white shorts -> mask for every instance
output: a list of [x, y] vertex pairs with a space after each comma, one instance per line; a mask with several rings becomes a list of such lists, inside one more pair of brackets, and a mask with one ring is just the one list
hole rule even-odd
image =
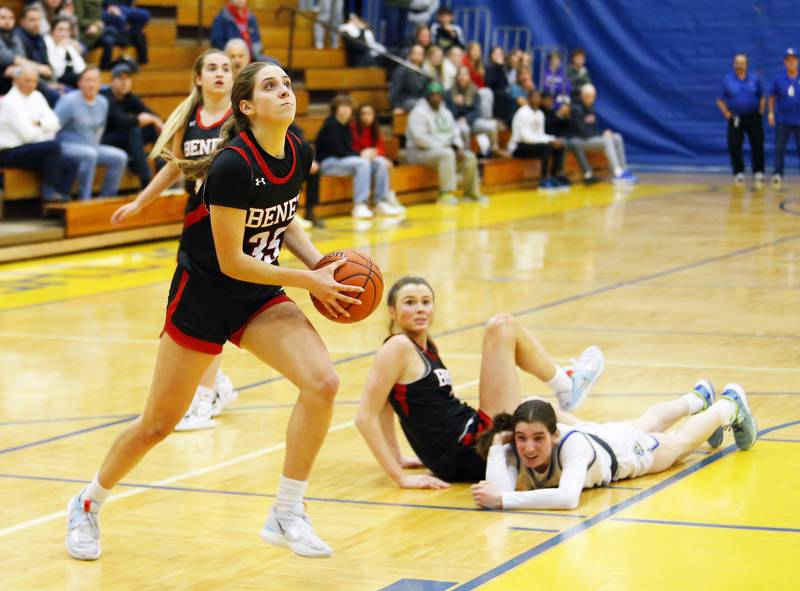
[[611, 448], [616, 456], [618, 464], [617, 473], [611, 476], [613, 481], [639, 477], [647, 474], [654, 461], [654, 450], [660, 445], [656, 438], [626, 423], [614, 422], [607, 423], [583, 423], [573, 426], [576, 430], [595, 434], [604, 440]]

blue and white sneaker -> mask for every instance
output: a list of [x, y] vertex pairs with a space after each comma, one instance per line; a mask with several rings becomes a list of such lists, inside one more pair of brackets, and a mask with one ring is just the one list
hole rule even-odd
[[292, 511], [279, 515], [273, 506], [260, 534], [262, 539], [271, 544], [290, 548], [295, 554], [305, 557], [328, 557], [332, 555], [332, 549], [317, 536], [312, 527], [310, 519], [304, 510], [297, 512]]
[[98, 520], [97, 505], [88, 498], [81, 502], [83, 491], [70, 500], [67, 506], [67, 530], [65, 542], [68, 553], [74, 558], [81, 560], [95, 560], [99, 558], [101, 553], [99, 524]]
[[538, 190], [544, 192], [552, 192], [557, 191], [559, 187], [553, 179], [549, 178], [545, 178], [539, 182]]
[[[693, 392], [699, 396], [703, 401], [703, 411], [707, 410], [715, 402], [716, 396], [714, 387], [709, 380], [701, 379], [694, 385]], [[720, 426], [710, 435], [707, 441], [710, 446], [715, 449], [721, 446], [723, 439], [723, 427]]]
[[591, 346], [584, 350], [577, 361], [573, 360], [573, 365], [565, 368], [572, 381], [572, 391], [556, 393], [561, 410], [570, 411], [577, 409], [584, 401], [590, 390], [602, 374], [604, 367], [604, 357], [602, 352], [597, 346]]
[[622, 176], [628, 184], [638, 184], [639, 182], [638, 177], [635, 176], [630, 170], [626, 169], [622, 172]]
[[735, 441], [740, 450], [747, 450], [751, 449], [757, 440], [758, 434], [757, 423], [749, 407], [746, 394], [741, 385], [733, 383], [726, 385], [722, 393], [721, 398], [727, 398], [736, 404], [736, 413], [730, 426], [733, 432]]

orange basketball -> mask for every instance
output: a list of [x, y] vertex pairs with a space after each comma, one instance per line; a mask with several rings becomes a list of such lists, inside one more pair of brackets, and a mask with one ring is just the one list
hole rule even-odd
[[341, 258], [346, 258], [347, 262], [335, 270], [334, 278], [338, 283], [361, 287], [365, 290], [359, 294], [352, 292], [344, 293], [361, 301], [360, 305], [340, 302], [341, 306], [349, 313], [350, 317], [340, 315], [336, 318], [331, 317], [322, 303], [311, 294], [311, 300], [318, 311], [328, 319], [341, 323], [352, 323], [360, 321], [367, 317], [377, 308], [381, 301], [383, 290], [383, 279], [380, 269], [369, 256], [353, 249], [348, 249], [327, 254], [315, 265], [315, 269], [325, 266]]

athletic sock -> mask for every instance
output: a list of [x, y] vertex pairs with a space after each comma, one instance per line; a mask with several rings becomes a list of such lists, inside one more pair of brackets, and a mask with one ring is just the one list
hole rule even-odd
[[737, 405], [733, 400], [726, 398], [721, 398], [712, 405], [711, 409], [715, 409], [718, 413], [722, 421], [722, 426], [729, 426], [735, 418], [737, 411]]
[[688, 409], [688, 414], [693, 415], [703, 410], [705, 403], [704, 399], [695, 392], [690, 392], [680, 397], [687, 403]]
[[304, 481], [294, 480], [281, 475], [279, 482], [278, 491], [276, 497], [276, 509], [278, 513], [284, 513], [292, 511], [297, 512], [303, 511], [303, 500], [307, 486], [308, 480]]
[[571, 392], [573, 387], [572, 380], [565, 369], [558, 365], [555, 365], [556, 369], [553, 377], [549, 381], [545, 382], [556, 394], [566, 392]]
[[97, 505], [98, 510], [106, 500], [112, 489], [106, 489], [99, 483], [97, 474], [95, 476], [91, 482], [84, 490], [81, 495], [81, 502], [84, 502], [87, 498], [90, 499], [93, 504]]

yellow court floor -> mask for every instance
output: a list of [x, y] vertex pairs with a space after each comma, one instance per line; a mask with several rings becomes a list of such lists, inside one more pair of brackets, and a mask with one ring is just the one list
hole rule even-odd
[[[488, 205], [414, 206], [403, 221], [379, 220], [358, 227], [349, 219], [336, 219], [312, 236], [323, 252], [351, 246], [368, 252], [382, 268], [387, 286], [405, 273], [426, 276], [436, 289], [435, 337], [462, 399], [476, 401], [482, 324], [496, 312], [512, 312], [563, 363], [592, 343], [605, 350], [606, 371], [578, 414], [593, 421], [635, 417], [649, 405], [685, 393], [702, 376], [721, 386], [733, 380], [747, 388], [762, 438], [750, 452], [737, 452], [729, 434], [721, 451], [702, 448], [668, 472], [585, 492], [577, 510], [496, 512], [475, 509], [466, 484], [442, 491], [400, 490], [384, 475], [354, 427], [353, 419], [371, 357], [385, 336], [388, 316], [383, 308], [359, 325], [336, 325], [319, 316], [303, 291], [290, 292], [316, 326], [333, 355], [341, 382], [333, 423], [311, 479], [307, 506], [317, 531], [335, 549], [332, 559], [306, 560], [261, 542], [258, 533], [278, 485], [286, 423], [296, 394], [290, 384], [249, 355], [228, 344], [222, 366], [242, 394], [211, 430], [174, 434], [152, 452], [114, 492], [102, 515], [103, 557], [93, 564], [71, 560], [63, 547], [65, 504], [94, 474], [116, 434], [141, 411], [153, 366], [177, 244], [172, 241], [0, 265], [0, 590], [295, 590], [356, 591], [779, 589], [800, 589], [800, 302], [800, 201], [793, 192], [731, 190], [726, 176], [649, 175], [633, 190], [603, 185], [552, 195], [529, 191], [493, 195]], [[523, 375], [526, 393], [547, 395], [547, 387]]]

